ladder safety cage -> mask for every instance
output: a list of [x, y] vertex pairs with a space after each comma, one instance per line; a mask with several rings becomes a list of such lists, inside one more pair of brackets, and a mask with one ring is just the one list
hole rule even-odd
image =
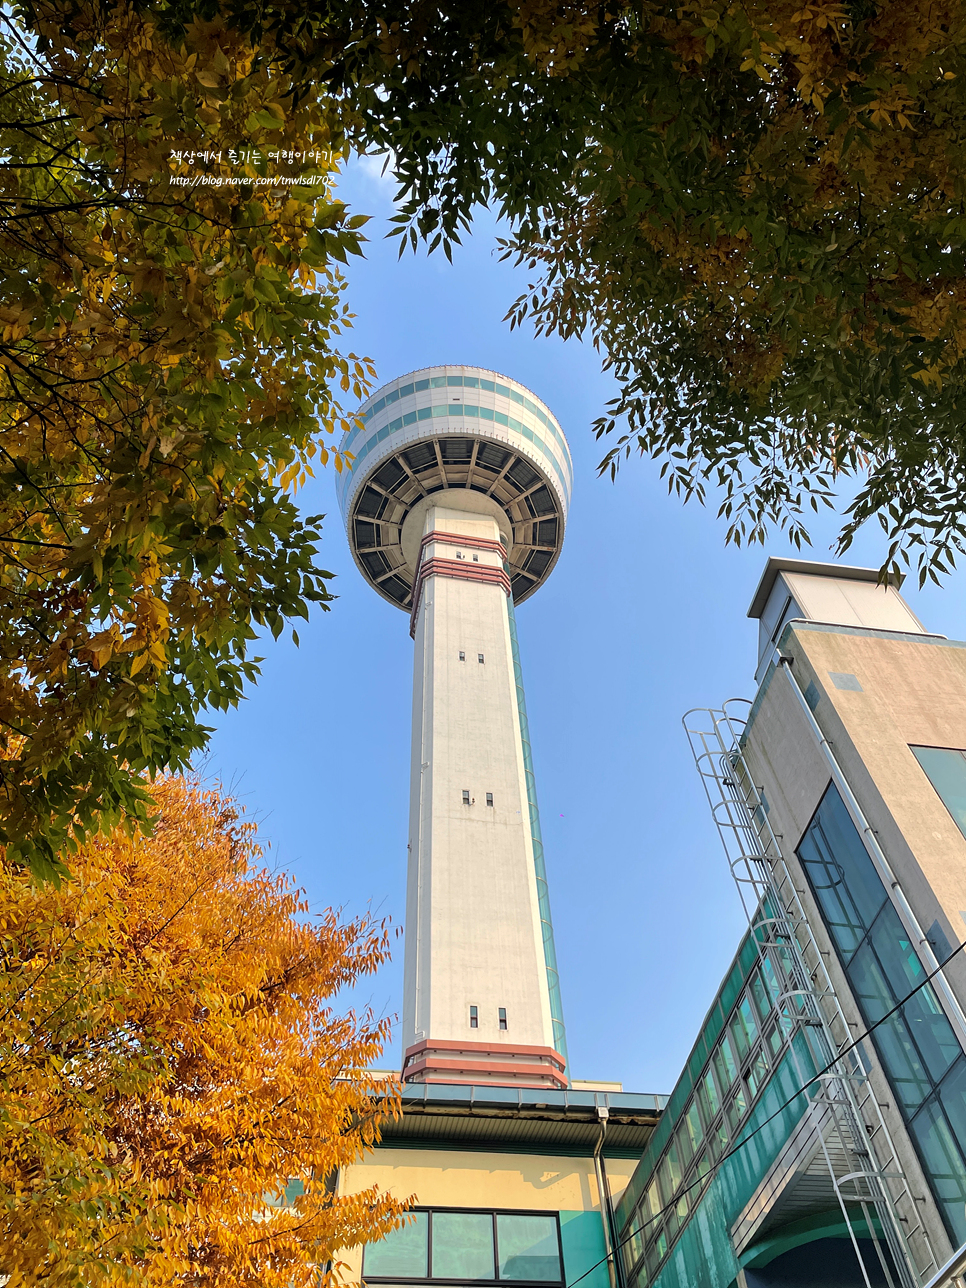
[[[761, 963], [769, 977], [783, 981], [777, 1001], [798, 1086], [811, 1082], [807, 1093], [816, 1118], [820, 1148], [867, 1288], [872, 1285], [855, 1229], [858, 1208], [889, 1288], [920, 1288], [939, 1265], [858, 1050], [845, 1051], [853, 1039], [778, 840], [771, 827], [763, 792], [753, 782], [743, 754], [743, 737], [751, 705], [747, 699], [729, 699], [720, 710], [696, 708], [686, 714], [683, 723]], [[810, 1052], [816, 1070], [828, 1070], [815, 1078], [802, 1061], [801, 1046]], [[882, 1243], [888, 1248], [892, 1266], [884, 1254]]]

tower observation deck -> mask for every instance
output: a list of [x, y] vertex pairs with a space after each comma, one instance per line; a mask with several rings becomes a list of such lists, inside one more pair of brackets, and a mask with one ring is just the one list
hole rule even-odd
[[378, 594], [408, 613], [415, 647], [403, 1030], [405, 1081], [566, 1087], [566, 1047], [513, 605], [533, 594], [550, 573], [561, 550], [572, 482], [572, 464], [564, 435], [549, 409], [525, 387], [495, 372], [465, 365], [422, 369], [386, 384], [359, 411], [363, 424], [345, 437], [341, 448], [354, 454], [353, 468], [338, 479], [339, 500], [355, 562]]

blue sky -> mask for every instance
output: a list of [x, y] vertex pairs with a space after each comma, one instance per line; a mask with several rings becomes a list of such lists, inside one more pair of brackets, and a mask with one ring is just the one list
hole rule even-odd
[[[357, 212], [372, 214], [365, 260], [349, 266], [349, 300], [358, 318], [346, 345], [375, 359], [379, 381], [437, 363], [467, 363], [496, 369], [527, 385], [552, 407], [569, 439], [575, 466], [574, 498], [562, 557], [547, 584], [517, 614], [573, 1077], [620, 1079], [629, 1091], [669, 1092], [743, 930], [743, 917], [680, 725], [685, 710], [753, 693], [756, 629], [745, 613], [768, 554], [795, 554], [777, 534], [765, 549], [727, 547], [714, 511], [669, 498], [651, 462], [631, 460], [613, 483], [595, 475], [602, 449], [588, 428], [614, 389], [592, 347], [511, 330], [501, 319], [528, 279], [495, 257], [495, 221], [485, 216], [449, 265], [441, 254], [396, 257], [395, 242], [384, 242], [393, 191], [372, 161], [350, 166], [339, 193]], [[238, 710], [219, 717], [204, 772], [232, 789], [258, 822], [273, 865], [288, 869], [318, 910], [334, 905], [353, 915], [369, 908], [403, 927], [412, 664], [407, 617], [370, 591], [351, 562], [328, 470], [299, 495], [306, 512], [327, 512], [321, 563], [337, 575], [333, 608], [299, 627], [301, 646], [267, 640], [261, 681]], [[929, 630], [966, 638], [966, 577], [958, 572], [939, 589], [906, 587], [908, 601]], [[401, 1013], [402, 941], [397, 940], [393, 962], [349, 999], [382, 1015]], [[854, 546], [848, 562], [878, 565], [885, 554], [880, 534], [870, 528]], [[816, 522], [809, 557], [827, 560], [837, 524], [833, 515]], [[379, 1065], [397, 1068], [400, 1052], [394, 1044]]]

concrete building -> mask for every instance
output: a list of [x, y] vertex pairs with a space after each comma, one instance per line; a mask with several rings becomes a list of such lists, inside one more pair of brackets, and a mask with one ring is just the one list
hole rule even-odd
[[628, 1288], [896, 1285], [913, 1288], [953, 1282], [956, 1252], [966, 1241], [966, 964], [961, 950], [966, 930], [966, 645], [929, 633], [908, 609], [896, 585], [880, 586], [873, 571], [772, 558], [748, 613], [759, 622], [758, 691], [752, 702], [727, 702], [721, 711], [690, 712], [685, 724], [750, 924], [665, 1112], [615, 1215]]
[[563, 1288], [579, 1280], [591, 1288], [612, 1288], [614, 1208], [661, 1115], [662, 1097], [625, 1093], [620, 1085], [570, 1079], [514, 610], [544, 582], [560, 555], [573, 472], [565, 438], [549, 408], [529, 390], [498, 373], [464, 365], [420, 370], [386, 384], [360, 411], [362, 423], [342, 444], [355, 460], [340, 482], [340, 501], [355, 562], [376, 591], [407, 613], [414, 644], [413, 724], [403, 1012], [403, 1113], [368, 1159], [339, 1175], [340, 1193], [356, 1193], [373, 1184], [417, 1201], [413, 1220], [378, 1244], [344, 1253], [351, 1275], [373, 1284], [462, 1284]]

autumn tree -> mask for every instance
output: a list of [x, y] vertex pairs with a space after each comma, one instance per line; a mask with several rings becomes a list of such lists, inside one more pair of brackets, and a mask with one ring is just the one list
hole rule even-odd
[[[403, 7], [384, 0], [325, 0], [307, 7], [285, 0], [224, 0], [232, 24], [270, 36], [297, 80], [322, 80], [341, 97], [355, 144], [391, 154], [403, 201], [398, 230], [408, 243], [450, 246], [482, 204], [493, 204], [513, 225], [504, 250], [533, 270], [532, 285], [511, 311], [511, 318], [563, 336], [589, 336], [617, 377], [620, 395], [595, 427], [609, 445], [605, 467], [635, 449], [659, 461], [671, 487], [687, 497], [721, 487], [730, 540], [762, 539], [769, 524], [780, 523], [799, 541], [806, 538], [805, 516], [843, 487], [856, 490], [839, 539], [843, 551], [862, 522], [877, 514], [890, 538], [889, 561], [918, 560], [924, 574], [943, 570], [966, 539], [966, 213], [966, 4], [961, 0], [672, 0], [414, 0]], [[193, 0], [172, 0], [168, 22], [193, 9]]]
[[302, 88], [296, 103], [290, 80], [263, 61], [251, 41], [219, 20], [191, 22], [174, 42], [163, 40], [154, 17], [130, 5], [41, 2], [0, 18], [0, 837], [8, 857], [48, 874], [98, 827], [145, 816], [142, 774], [183, 769], [207, 738], [204, 711], [229, 707], [258, 673], [252, 645], [260, 626], [273, 632], [331, 598], [317, 556], [320, 516], [300, 515], [289, 492], [332, 451], [325, 438], [349, 424], [339, 399], [364, 397], [372, 368], [337, 346], [349, 321], [338, 264], [359, 249], [359, 224], [331, 192], [339, 159], [324, 93]]
[[57, 1288], [130, 1283], [220, 1288], [315, 1285], [338, 1248], [377, 1238], [396, 1222], [401, 1205], [377, 1191], [338, 1197], [332, 1184], [334, 1173], [378, 1139], [380, 1121], [397, 1105], [397, 1089], [366, 1073], [388, 1034], [388, 1021], [333, 1010], [336, 992], [376, 969], [387, 956], [386, 927], [366, 918], [343, 922], [331, 911], [312, 921], [300, 894], [264, 867], [254, 830], [229, 800], [192, 782], [169, 778], [153, 787], [154, 836], [116, 832], [89, 840], [72, 858], [72, 877], [59, 885], [33, 883], [22, 867], [4, 864], [0, 872], [0, 1269], [8, 1288], [41, 1283]]

